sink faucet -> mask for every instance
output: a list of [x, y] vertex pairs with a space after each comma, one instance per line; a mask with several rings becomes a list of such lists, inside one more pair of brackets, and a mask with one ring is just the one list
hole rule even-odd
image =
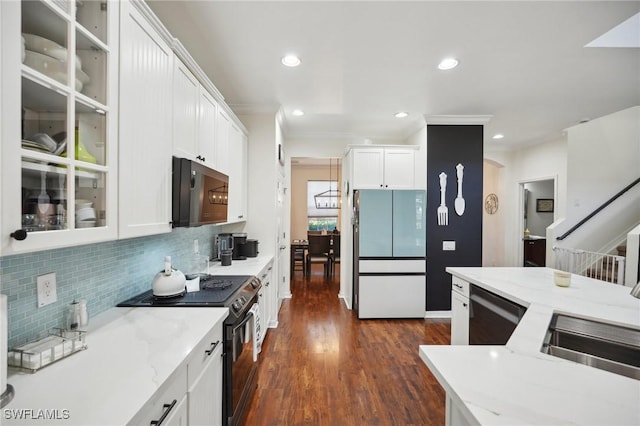
[[632, 289], [630, 294], [635, 297], [640, 299], [640, 282], [638, 282]]

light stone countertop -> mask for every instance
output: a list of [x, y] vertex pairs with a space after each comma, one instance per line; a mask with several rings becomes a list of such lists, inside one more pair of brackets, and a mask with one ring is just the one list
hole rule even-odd
[[527, 311], [508, 342], [506, 346], [435, 346], [423, 345], [418, 348], [420, 356], [470, 424], [487, 425], [546, 425], [569, 424], [592, 425], [640, 425], [640, 381], [545, 354], [540, 352], [543, 340], [553, 313], [560, 312], [640, 329], [640, 301], [629, 294], [631, 289], [572, 274], [570, 288], [557, 287], [553, 283], [553, 268], [446, 268], [449, 273], [527, 307]]
[[222, 266], [219, 260], [209, 261], [209, 273], [213, 275], [249, 275], [258, 276], [267, 264], [273, 260], [273, 256], [269, 255], [260, 255], [254, 258], [248, 258], [244, 260], [232, 260], [232, 264], [228, 266]]
[[[10, 369], [8, 381], [15, 389], [15, 398], [0, 411], [2, 425], [52, 424], [69, 425], [125, 425], [177, 369], [185, 365], [187, 356], [217, 323], [223, 321], [228, 315], [228, 308], [113, 308], [91, 319], [87, 337], [88, 349], [79, 352], [46, 367], [33, 374], [20, 372]], [[33, 419], [39, 414], [39, 410], [58, 410], [53, 414], [60, 418], [65, 417], [65, 410], [67, 419], [55, 420]], [[20, 421], [13, 418], [16, 410], [28, 410], [27, 415], [32, 417]]]

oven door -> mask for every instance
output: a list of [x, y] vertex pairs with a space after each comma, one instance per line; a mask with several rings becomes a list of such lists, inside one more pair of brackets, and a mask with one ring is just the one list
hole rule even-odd
[[254, 324], [255, 318], [252, 312], [248, 310], [243, 319], [235, 324], [230, 324], [227, 329], [230, 345], [227, 357], [230, 365], [227, 389], [228, 425], [239, 425], [245, 415], [257, 384], [257, 364], [254, 360]]

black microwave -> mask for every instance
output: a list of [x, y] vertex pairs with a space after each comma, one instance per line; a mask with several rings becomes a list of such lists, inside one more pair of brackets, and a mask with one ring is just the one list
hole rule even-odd
[[214, 224], [227, 222], [228, 201], [228, 176], [194, 161], [182, 158], [173, 157], [172, 188], [172, 227], [191, 227], [209, 224]]

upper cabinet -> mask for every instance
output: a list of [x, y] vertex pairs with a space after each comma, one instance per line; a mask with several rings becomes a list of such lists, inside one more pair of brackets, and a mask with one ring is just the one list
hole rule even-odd
[[217, 103], [211, 94], [201, 85], [197, 79], [182, 61], [176, 57], [175, 62], [173, 80], [173, 151], [176, 156], [197, 161], [215, 169], [216, 124], [218, 109]]
[[171, 231], [171, 186], [173, 141], [172, 134], [172, 101], [173, 53], [165, 35], [142, 13], [141, 5], [130, 2], [121, 2], [120, 104], [119, 161], [120, 239], [167, 232]]
[[118, 14], [119, 2], [33, 1], [1, 2], [2, 96], [1, 154], [2, 174], [2, 254], [32, 251], [117, 238], [117, 124]]
[[364, 147], [356, 146], [351, 146], [352, 189], [414, 189], [415, 181], [415, 155], [417, 147], [411, 146], [402, 147], [392, 146], [376, 147], [368, 146]]
[[247, 216], [246, 210], [247, 204], [247, 163], [248, 153], [247, 138], [235, 124], [232, 124], [229, 131], [229, 161], [230, 165], [229, 184], [229, 193], [228, 222], [247, 221]]

